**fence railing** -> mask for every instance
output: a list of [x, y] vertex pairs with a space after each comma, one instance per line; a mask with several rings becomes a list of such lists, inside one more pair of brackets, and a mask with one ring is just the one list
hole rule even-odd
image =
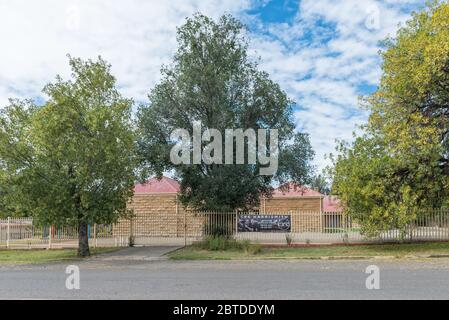
[[[156, 217], [149, 215], [143, 215], [120, 221], [113, 225], [104, 225], [96, 224], [88, 226], [88, 234], [90, 245], [96, 247], [128, 246], [131, 242], [137, 245], [148, 245], [171, 244], [182, 245], [205, 239], [210, 236], [226, 236], [241, 240], [247, 240], [264, 244], [307, 243], [348, 243], [418, 241], [449, 241], [449, 210], [429, 210], [420, 214], [404, 228], [399, 229], [396, 225], [379, 232], [375, 237], [363, 233], [360, 223], [341, 212], [294, 211], [286, 212], [273, 212], [269, 214], [234, 212], [202, 212], [190, 211], [170, 213]], [[78, 231], [77, 227], [61, 226], [43, 226], [35, 224], [32, 218], [9, 218], [0, 220], [0, 248], [74, 248], [78, 246]]]
[[[70, 226], [43, 226], [34, 223], [33, 218], [8, 218], [6, 219], [0, 219], [0, 248], [18, 248], [74, 248], [78, 246], [78, 228]], [[94, 247], [99, 246], [121, 246], [128, 245], [128, 239], [121, 237], [114, 236], [112, 230], [112, 225], [100, 225], [95, 224], [88, 226], [88, 234], [90, 245]]]

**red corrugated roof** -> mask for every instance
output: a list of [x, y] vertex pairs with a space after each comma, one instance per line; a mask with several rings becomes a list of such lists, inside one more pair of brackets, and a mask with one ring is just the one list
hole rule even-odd
[[159, 180], [155, 178], [150, 179], [146, 183], [142, 184], [136, 184], [134, 188], [134, 193], [178, 193], [180, 190], [180, 186], [179, 182], [173, 179], [164, 176]]
[[279, 187], [274, 190], [273, 194], [273, 198], [292, 197], [323, 197], [323, 195], [319, 192], [315, 190], [303, 186], [292, 184], [294, 183], [289, 183], [284, 185], [283, 184], [283, 188]]
[[[315, 197], [324, 197], [323, 202], [323, 211], [342, 211], [339, 207], [339, 202], [337, 198], [327, 196], [325, 197], [317, 191], [306, 187], [292, 184], [288, 184], [288, 189], [282, 190], [278, 188], [274, 190], [273, 195], [274, 198], [291, 197], [306, 197], [310, 196]], [[179, 182], [171, 178], [163, 176], [160, 181], [156, 178], [152, 178], [143, 184], [136, 184], [134, 188], [134, 193], [178, 193], [180, 190], [180, 186]]]
[[323, 211], [326, 212], [342, 212], [343, 210], [341, 206], [340, 207], [340, 202], [338, 198], [334, 196], [325, 196], [323, 200]]

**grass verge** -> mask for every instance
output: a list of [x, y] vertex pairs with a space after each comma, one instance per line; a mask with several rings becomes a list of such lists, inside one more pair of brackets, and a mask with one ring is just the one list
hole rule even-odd
[[[33, 264], [50, 263], [63, 261], [78, 260], [77, 253], [77, 249], [58, 249], [48, 250], [42, 249], [36, 250], [30, 249], [32, 250], [0, 250], [0, 265], [14, 265]], [[116, 251], [120, 248], [90, 248], [91, 255], [94, 255]]]
[[171, 259], [178, 260], [229, 260], [252, 259], [300, 259], [330, 257], [346, 258], [384, 256], [387, 257], [404, 258], [412, 256], [441, 255], [449, 255], [449, 243], [439, 243], [395, 244], [371, 245], [327, 246], [314, 246], [298, 248], [267, 248], [261, 247], [256, 252], [249, 250], [243, 250], [239, 248], [230, 248], [223, 250], [209, 250], [202, 245], [195, 244], [168, 254]]

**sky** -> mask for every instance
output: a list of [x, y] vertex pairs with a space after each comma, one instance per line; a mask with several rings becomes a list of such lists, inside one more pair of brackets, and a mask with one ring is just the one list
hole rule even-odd
[[353, 131], [367, 120], [367, 113], [358, 106], [359, 97], [375, 91], [381, 75], [380, 41], [395, 34], [399, 26], [409, 19], [412, 12], [424, 6], [425, 0], [186, 0], [161, 1], [157, 0], [42, 0], [38, 1], [20, 0], [0, 0], [0, 107], [6, 106], [9, 98], [32, 98], [38, 103], [46, 100], [41, 91], [45, 84], [54, 80], [56, 75], [68, 78], [70, 74], [67, 55], [84, 58], [96, 58], [99, 54], [110, 63], [121, 93], [139, 102], [147, 102], [147, 94], [160, 78], [160, 66], [170, 62], [176, 49], [176, 28], [195, 12], [200, 12], [216, 19], [224, 13], [232, 14], [248, 26], [251, 56], [260, 60], [260, 69], [267, 71], [270, 75], [295, 102], [295, 118], [298, 130], [310, 134], [312, 145], [316, 153], [314, 163], [319, 170], [330, 164], [325, 155], [334, 152], [336, 139], [351, 141]]

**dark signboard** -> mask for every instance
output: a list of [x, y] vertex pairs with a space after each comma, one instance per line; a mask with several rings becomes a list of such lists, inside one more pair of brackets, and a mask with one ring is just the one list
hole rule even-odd
[[291, 219], [290, 215], [239, 215], [238, 220], [238, 232], [290, 232], [291, 228]]

